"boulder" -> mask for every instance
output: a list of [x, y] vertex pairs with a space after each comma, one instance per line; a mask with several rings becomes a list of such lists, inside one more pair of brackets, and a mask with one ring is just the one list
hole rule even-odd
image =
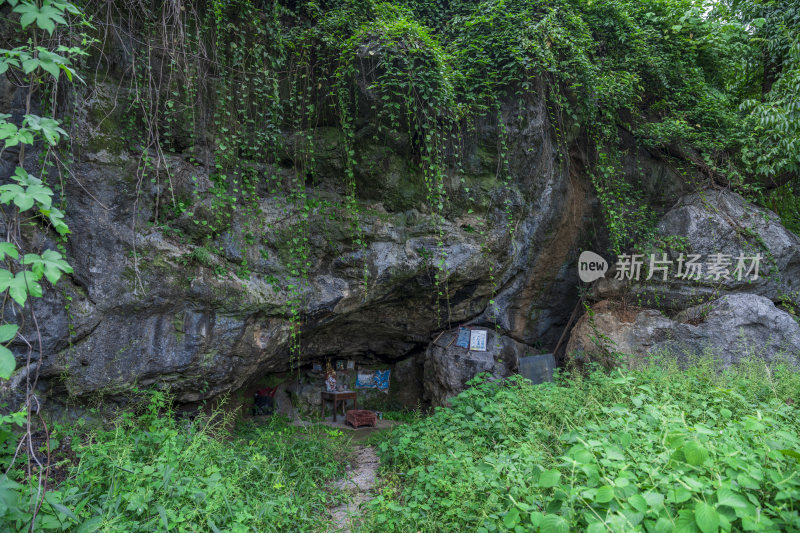
[[[595, 284], [593, 291], [597, 299], [626, 299], [643, 306], [676, 311], [728, 294], [740, 292], [761, 295], [777, 303], [790, 303], [800, 308], [800, 238], [782, 226], [777, 215], [770, 211], [753, 205], [737, 194], [726, 190], [709, 189], [683, 196], [660, 220], [657, 227], [661, 246], [653, 251], [659, 260], [664, 252], [673, 263], [666, 282], [661, 280], [662, 274], [657, 272], [651, 280], [621, 281], [614, 279], [614, 273], [609, 273]], [[682, 254], [698, 254], [704, 269], [700, 280], [677, 279], [677, 259]], [[758, 279], [753, 280], [753, 274], [741, 276], [741, 281], [734, 273], [740, 254], [747, 258], [761, 256]], [[729, 277], [708, 276], [707, 266], [713, 254], [721, 254], [731, 261]], [[752, 261], [746, 260], [745, 269], [750, 267]], [[645, 262], [649, 263], [649, 255], [645, 254]], [[644, 267], [641, 278], [646, 278]]]
[[665, 355], [684, 359], [697, 356], [710, 356], [724, 366], [752, 357], [766, 361], [783, 360], [795, 365], [800, 363], [800, 325], [793, 316], [778, 307], [768, 298], [753, 294], [731, 294], [685, 310], [672, 319], [652, 309], [626, 309], [606, 301], [598, 302], [578, 322], [572, 332], [567, 347], [567, 353], [576, 358], [595, 358], [614, 351], [632, 355], [631, 363], [648, 355]]
[[517, 371], [520, 359], [529, 348], [507, 336], [499, 335], [494, 331], [487, 330], [487, 350], [482, 352], [456, 346], [455, 341], [458, 334], [458, 328], [446, 332], [429, 345], [425, 353], [424, 366], [424, 399], [434, 405], [446, 405], [448, 400], [458, 394], [466, 388], [466, 383], [480, 373], [489, 373], [494, 378], [504, 378]]

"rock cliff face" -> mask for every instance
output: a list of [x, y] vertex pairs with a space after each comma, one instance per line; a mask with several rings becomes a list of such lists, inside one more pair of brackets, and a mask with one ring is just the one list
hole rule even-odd
[[[480, 122], [463, 140], [464, 175], [448, 172], [445, 185], [447, 199], [441, 222], [429, 209], [421, 173], [409, 162], [413, 149], [402, 141], [376, 143], [371, 127], [376, 117], [364, 114], [356, 126], [358, 222], [364, 246], [353, 245], [352, 217], [345, 211], [341, 132], [325, 124], [311, 132], [316, 147], [317, 173], [305, 186], [305, 201], [291, 197], [284, 186], [271, 191], [267, 184], [269, 169], [254, 169], [263, 179], [255, 183], [252, 205], [231, 212], [229, 228], [209, 243], [199, 244], [217, 190], [208, 174], [214, 158], [199, 156], [195, 146], [182, 153], [149, 154], [162, 167], [160, 180], [153, 184], [138, 171], [141, 153], [120, 140], [124, 110], [114, 103], [124, 97], [111, 79], [80, 99], [73, 135], [74, 160], [64, 186], [67, 220], [72, 232], [65, 249], [75, 272], [34, 304], [43, 328], [44, 357], [40, 371], [44, 388], [83, 396], [93, 394], [123, 395], [133, 386], [157, 385], [170, 388], [180, 401], [196, 401], [236, 389], [256, 377], [326, 356], [395, 362], [423, 352], [438, 332], [464, 322], [493, 327], [517, 345], [553, 346], [577, 300], [573, 258], [592, 208], [586, 180], [573, 170], [554, 139], [547, 116], [544, 84], [502, 111], [507, 124], [510, 180], [498, 180], [498, 131], [492, 122]], [[300, 276], [292, 243], [295, 238], [308, 238], [308, 253], [301, 258], [307, 277]], [[4, 84], [2, 106], [20, 114], [20, 95]], [[292, 355], [292, 311], [299, 310], [299, 355]], [[54, 247], [52, 236], [30, 231], [32, 247]], [[289, 160], [278, 174], [284, 184], [296, 179], [297, 167]], [[14, 152], [4, 153], [4, 175], [13, 165]], [[184, 210], [174, 207], [185, 198], [193, 199]], [[291, 147], [293, 132], [285, 131], [285, 145]], [[307, 226], [301, 224], [301, 212], [309, 213]]]
[[[41, 389], [58, 394], [123, 396], [135, 386], [168, 387], [180, 402], [198, 401], [241, 388], [267, 374], [280, 373], [328, 357], [401, 365], [402, 381], [424, 379], [424, 386], [405, 387], [433, 403], [443, 403], [477, 372], [488, 371], [500, 376], [515, 371], [517, 358], [557, 347], [578, 301], [577, 250], [604, 239], [578, 139], [555, 136], [547, 109], [548, 88], [542, 80], [501, 107], [504, 134], [494, 116], [471, 123], [458, 140], [460, 158], [442, 173], [443, 206], [433, 206], [414, 137], [376, 135], [377, 110], [363, 105], [353, 125], [355, 199], [350, 198], [346, 175], [345, 136], [335, 119], [325, 117], [302, 133], [287, 127], [277, 134], [277, 168], [265, 168], [241, 157], [222, 186], [214, 171], [225, 149], [219, 141], [178, 139], [168, 153], [134, 141], [124, 102], [133, 99], [112, 72], [107, 79], [99, 79], [69, 99], [72, 119], [69, 173], [48, 178], [60, 185], [71, 235], [64, 246], [74, 273], [33, 303], [41, 325], [44, 358], [40, 364]], [[759, 249], [769, 256], [771, 276], [749, 287], [725, 282], [723, 292], [748, 291], [771, 299], [798, 302], [799, 240], [768, 215], [731, 193], [689, 194], [673, 207], [676, 198], [687, 193], [685, 180], [661, 161], [631, 146], [622, 162], [654, 211], [663, 216], [659, 229], [665, 235], [680, 235], [691, 250], [703, 254]], [[655, 284], [621, 287], [605, 280], [595, 286], [598, 297], [636, 295], [645, 305], [665, 303], [676, 311], [718, 295], [720, 285]], [[438, 334], [461, 324], [488, 327], [504, 353], [487, 353], [482, 360], [431, 344]], [[4, 78], [0, 79], [0, 108], [21, 119], [24, 95]], [[26, 235], [31, 250], [57, 247], [55, 236], [32, 226]], [[2, 181], [12, 172], [19, 154], [12, 148], [2, 153]], [[25, 375], [26, 347], [15, 345], [20, 370], [11, 383], [19, 383]], [[307, 172], [301, 152], [300, 145], [313, 146], [314, 172]], [[359, 99], [368, 102], [376, 97], [361, 83]], [[37, 169], [37, 153], [27, 153], [26, 168]], [[28, 321], [21, 331], [30, 339], [35, 333]], [[497, 171], [507, 161], [507, 175]]]

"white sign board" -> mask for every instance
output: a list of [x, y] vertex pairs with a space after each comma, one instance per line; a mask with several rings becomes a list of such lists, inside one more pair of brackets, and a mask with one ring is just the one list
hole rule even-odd
[[472, 330], [470, 333], [470, 345], [469, 349], [472, 351], [486, 351], [487, 335], [487, 330]]

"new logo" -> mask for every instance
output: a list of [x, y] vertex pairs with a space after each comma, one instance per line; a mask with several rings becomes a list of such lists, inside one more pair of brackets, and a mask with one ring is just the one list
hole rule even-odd
[[608, 269], [608, 264], [604, 258], [593, 252], [589, 251], [585, 251], [580, 254], [578, 264], [578, 274], [581, 281], [589, 283], [603, 277]]

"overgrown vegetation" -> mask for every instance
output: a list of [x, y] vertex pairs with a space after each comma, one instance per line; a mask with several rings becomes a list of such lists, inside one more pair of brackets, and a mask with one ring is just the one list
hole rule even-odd
[[[362, 197], [369, 188], [370, 144], [398, 146], [406, 160], [409, 184], [420, 183], [415, 205], [438, 227], [437, 249], [420, 251], [434, 271], [437, 319], [449, 319], [444, 223], [461, 197], [484, 237], [496, 214], [513, 237], [519, 215], [513, 196], [508, 130], [527, 126], [524, 110], [531, 101], [546, 101], [549, 125], [565, 170], [578, 157], [600, 201], [614, 253], [649, 238], [654, 219], [626, 162], [647, 151], [686, 177], [733, 189], [777, 211], [786, 227], [800, 232], [800, 8], [793, 1], [595, 0], [404, 0], [388, 3], [375, 0], [151, 2], [0, 0], [0, 73], [24, 96], [24, 109], [13, 116], [0, 109], [0, 155], [12, 170], [0, 187], [5, 242], [0, 243], [0, 286], [4, 299], [0, 338], [0, 378], [25, 382], [24, 411], [0, 416], [0, 521], [18, 530], [305, 530], [325, 527], [324, 509], [331, 500], [321, 485], [340, 473], [341, 435], [302, 432], [279, 423], [233, 437], [214, 419], [185, 425], [174, 421], [159, 396], [143, 415], [124, 415], [110, 428], [97, 427], [87, 434], [64, 426], [36, 441], [36, 371], [43, 358], [36, 314], [26, 303], [71, 271], [60, 248], [69, 231], [63, 216], [70, 150], [57, 148], [78, 127], [79, 102], [105, 83], [114, 86], [124, 118], [111, 135], [138, 157], [131, 225], [150, 223], [183, 237], [192, 248], [181, 261], [225, 275], [225, 245], [254, 245], [268, 234], [258, 214], [264, 196], [285, 215], [282, 278], [271, 283], [287, 290], [293, 366], [298, 364], [316, 221], [332, 220], [350, 231], [350, 246], [336, 254], [362, 264], [364, 297], [370, 288]], [[411, 423], [381, 445], [389, 479], [363, 526], [368, 530], [532, 529], [647, 530], [798, 529], [797, 378], [782, 367], [773, 373], [748, 367], [719, 374], [702, 365], [683, 374], [673, 368], [563, 376], [555, 385], [533, 388], [520, 382], [479, 385], [427, 420], [401, 415]], [[467, 178], [462, 144], [484, 124], [497, 134], [495, 175], [485, 203]], [[321, 177], [318, 155], [323, 148], [339, 152], [342, 171], [331, 188], [345, 200], [337, 207], [308, 193]], [[48, 452], [55, 446], [67, 440], [77, 460], [54, 490]], [[169, 164], [174, 154], [206, 173], [208, 184], [193, 176], [179, 188]], [[132, 291], [143, 290], [135, 241]], [[247, 280], [253, 267], [243, 258], [231, 274]], [[82, 77], [87, 87], [67, 89], [63, 81]], [[249, 220], [241, 228], [232, 224], [237, 211]], [[26, 355], [23, 366], [12, 356], [11, 347]]]
[[290, 426], [285, 419], [275, 418], [265, 424], [240, 424], [232, 431], [233, 418], [220, 409], [192, 420], [174, 413], [163, 393], [152, 393], [140, 409], [124, 412], [109, 424], [80, 421], [69, 424], [57, 424], [52, 432], [50, 447], [59, 459], [56, 470], [62, 479], [57, 488], [48, 492], [35, 523], [31, 526], [31, 514], [14, 478], [25, 476], [18, 470], [12, 470], [10, 478], [0, 483], [0, 520], [4, 531], [101, 531], [114, 532], [189, 531], [230, 532], [324, 530], [327, 523], [326, 509], [338, 496], [326, 489], [326, 482], [341, 475], [347, 456], [346, 440], [341, 431], [324, 428], [304, 429]]
[[648, 368], [559, 375], [555, 383], [533, 386], [518, 378], [496, 383], [475, 379], [475, 386], [452, 400], [452, 408], [438, 410], [432, 417], [395, 429], [379, 447], [386, 478], [381, 494], [370, 503], [370, 512], [363, 527], [364, 531], [649, 531], [783, 531], [800, 529], [800, 463], [799, 418], [795, 402], [800, 392], [800, 378], [791, 367], [766, 368], [762, 362], [745, 363], [722, 372], [709, 361], [699, 361], [686, 371], [671, 361], [653, 361]]

